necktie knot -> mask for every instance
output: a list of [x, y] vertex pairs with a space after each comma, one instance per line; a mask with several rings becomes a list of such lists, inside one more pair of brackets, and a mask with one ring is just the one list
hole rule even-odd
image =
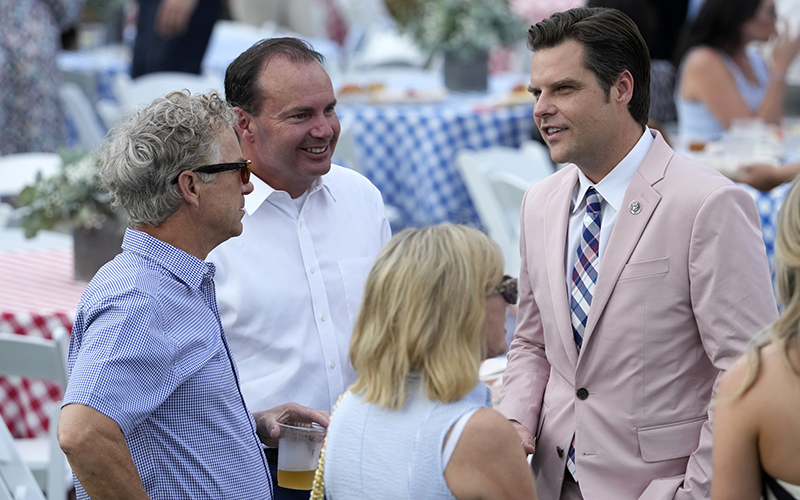
[[592, 187], [587, 190], [585, 197], [587, 204], [587, 213], [600, 215], [601, 210], [601, 204], [602, 198], [595, 188]]

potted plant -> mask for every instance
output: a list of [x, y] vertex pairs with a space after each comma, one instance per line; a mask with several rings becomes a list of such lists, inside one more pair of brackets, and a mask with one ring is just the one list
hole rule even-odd
[[430, 54], [444, 53], [445, 86], [452, 90], [486, 90], [488, 73], [488, 51], [499, 46], [509, 45], [525, 37], [525, 25], [510, 9], [507, 0], [386, 0], [387, 6], [397, 21], [401, 31], [409, 34], [421, 48]]
[[33, 184], [27, 186], [20, 192], [17, 202], [22, 212], [19, 223], [28, 239], [35, 236], [39, 230], [59, 230], [72, 232], [74, 243], [75, 279], [88, 281], [102, 265], [112, 259], [120, 250], [124, 225], [121, 214], [111, 207], [109, 195], [99, 186], [99, 169], [92, 155], [86, 153], [66, 150], [61, 152], [62, 167], [56, 175], [45, 177], [39, 172]]

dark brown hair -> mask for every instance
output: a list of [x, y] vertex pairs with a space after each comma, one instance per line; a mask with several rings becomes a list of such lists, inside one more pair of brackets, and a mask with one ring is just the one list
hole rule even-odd
[[570, 40], [580, 43], [584, 48], [584, 66], [595, 74], [598, 82], [608, 96], [612, 85], [626, 69], [632, 74], [634, 86], [632, 98], [628, 105], [628, 109], [635, 120], [643, 126], [647, 124], [650, 104], [650, 58], [647, 46], [635, 23], [626, 15], [618, 10], [600, 7], [581, 7], [554, 14], [550, 17], [530, 27], [528, 31], [528, 47], [533, 51], [554, 47]]
[[265, 69], [272, 57], [279, 55], [283, 56], [296, 63], [324, 62], [324, 56], [315, 50], [306, 42], [297, 38], [286, 37], [265, 39], [255, 44], [240, 55], [228, 66], [225, 76], [225, 89], [226, 99], [232, 106], [240, 108], [254, 115], [259, 115], [265, 96], [259, 92], [258, 83], [258, 75]]

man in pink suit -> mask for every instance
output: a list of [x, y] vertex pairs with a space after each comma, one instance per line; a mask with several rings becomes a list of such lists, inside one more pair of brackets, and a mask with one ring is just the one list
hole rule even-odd
[[528, 189], [522, 208], [519, 324], [510, 348], [499, 410], [514, 422], [524, 447], [530, 454], [539, 498], [636, 499], [697, 499], [710, 497], [711, 467], [711, 402], [718, 377], [745, 348], [758, 331], [777, 316], [756, 206], [749, 195], [717, 172], [674, 152], [659, 134], [646, 127], [649, 103], [649, 58], [645, 42], [630, 19], [616, 10], [580, 8], [556, 14], [530, 28], [528, 43], [533, 52], [530, 90], [535, 98], [534, 119], [556, 162], [572, 164]]

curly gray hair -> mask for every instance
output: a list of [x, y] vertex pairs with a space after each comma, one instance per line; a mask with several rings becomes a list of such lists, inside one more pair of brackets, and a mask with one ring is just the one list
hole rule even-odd
[[[182, 201], [178, 186], [172, 182], [181, 171], [218, 162], [220, 157], [219, 133], [234, 124], [235, 112], [216, 92], [192, 95], [187, 91], [180, 91], [157, 99], [114, 128], [98, 152], [98, 160], [101, 167], [101, 182], [108, 191], [115, 206], [120, 206], [127, 212], [129, 226], [158, 226], [178, 209]], [[197, 174], [204, 183], [212, 180], [213, 174]]]

